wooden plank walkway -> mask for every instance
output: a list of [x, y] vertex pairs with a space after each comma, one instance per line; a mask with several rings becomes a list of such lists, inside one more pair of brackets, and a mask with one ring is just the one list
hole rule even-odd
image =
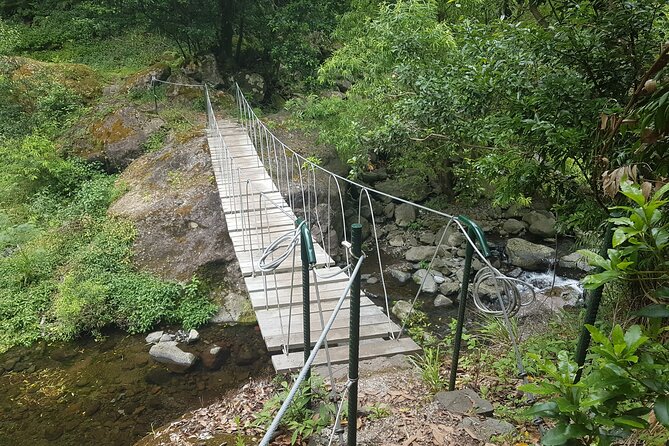
[[[217, 185], [230, 236], [261, 331], [277, 373], [299, 370], [303, 364], [302, 299], [301, 261], [298, 247], [294, 261], [292, 255], [282, 262], [274, 272], [265, 274], [258, 268], [258, 261], [265, 246], [295, 227], [296, 217], [264, 167], [251, 140], [242, 127], [232, 121], [219, 121], [219, 129], [226, 146], [214, 132], [208, 132], [208, 141]], [[321, 334], [322, 322], [327, 322], [338, 300], [344, 292], [348, 281], [347, 275], [337, 267], [323, 248], [314, 241], [319, 275], [310, 274], [310, 313], [312, 345]], [[408, 336], [397, 341], [390, 338], [390, 333], [398, 333], [400, 328], [385, 315], [381, 309], [366, 297], [361, 296], [360, 359], [419, 352], [420, 348]], [[331, 363], [342, 363], [348, 361], [349, 302], [347, 298], [327, 337]], [[321, 349], [313, 365], [324, 365], [327, 360], [325, 350]], [[232, 160], [226, 158], [226, 149]], [[316, 298], [320, 295], [320, 305]]]

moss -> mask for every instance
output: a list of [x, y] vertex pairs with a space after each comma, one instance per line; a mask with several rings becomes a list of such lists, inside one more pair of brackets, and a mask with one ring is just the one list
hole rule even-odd
[[112, 144], [121, 141], [137, 132], [133, 129], [126, 126], [125, 125], [122, 118], [118, 116], [114, 116], [92, 124], [90, 128], [90, 132], [94, 139], [94, 142], [100, 142], [104, 144]]
[[12, 58], [4, 58], [0, 63], [5, 66], [14, 68], [10, 73], [12, 80], [17, 81], [27, 90], [40, 90], [54, 83], [62, 85], [78, 94], [89, 104], [100, 96], [102, 92], [102, 85], [100, 77], [90, 68], [81, 64], [43, 62], [23, 57], [16, 57]]

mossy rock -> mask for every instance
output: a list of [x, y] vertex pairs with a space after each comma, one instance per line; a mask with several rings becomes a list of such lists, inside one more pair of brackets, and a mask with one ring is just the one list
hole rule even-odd
[[[71, 90], [80, 96], [86, 104], [90, 104], [102, 95], [102, 83], [99, 75], [86, 65], [67, 63], [55, 63], [43, 62], [23, 57], [5, 57], [0, 59], [0, 70], [18, 84], [27, 93], [31, 91], [39, 92], [47, 89], [54, 84], [59, 84]], [[34, 96], [29, 93], [28, 97]]]

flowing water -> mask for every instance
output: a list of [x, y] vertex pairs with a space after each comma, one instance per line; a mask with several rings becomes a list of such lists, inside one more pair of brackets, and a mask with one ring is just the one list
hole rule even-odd
[[261, 337], [255, 327], [243, 326], [230, 327], [210, 326], [200, 330], [201, 340], [181, 348], [198, 354], [218, 344], [231, 353], [219, 371], [206, 370], [200, 362], [186, 374], [173, 373], [151, 359], [143, 335], [128, 335], [119, 331], [108, 333], [104, 340], [83, 339], [72, 343], [51, 345], [41, 342], [29, 348], [13, 349], [0, 357], [0, 370], [13, 369], [0, 377], [0, 446], [73, 446], [77, 445], [128, 446], [157, 427], [179, 417], [185, 412], [213, 401], [253, 376], [270, 374], [271, 365]]

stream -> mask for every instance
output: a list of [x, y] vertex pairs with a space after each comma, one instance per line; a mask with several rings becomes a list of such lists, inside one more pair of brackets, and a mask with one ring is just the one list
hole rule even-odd
[[145, 335], [129, 335], [119, 330], [108, 332], [102, 341], [84, 338], [74, 342], [49, 345], [42, 341], [29, 348], [15, 348], [0, 356], [0, 370], [12, 369], [0, 375], [0, 446], [70, 446], [74, 445], [129, 446], [154, 429], [181, 416], [184, 412], [208, 404], [249, 379], [271, 373], [271, 365], [260, 334], [254, 326], [239, 326], [227, 327], [211, 325], [199, 330], [201, 339], [192, 345], [179, 345], [185, 350], [198, 354], [217, 345], [229, 350], [229, 357], [218, 371], [206, 370], [200, 361], [186, 374], [173, 373], [149, 357]]

